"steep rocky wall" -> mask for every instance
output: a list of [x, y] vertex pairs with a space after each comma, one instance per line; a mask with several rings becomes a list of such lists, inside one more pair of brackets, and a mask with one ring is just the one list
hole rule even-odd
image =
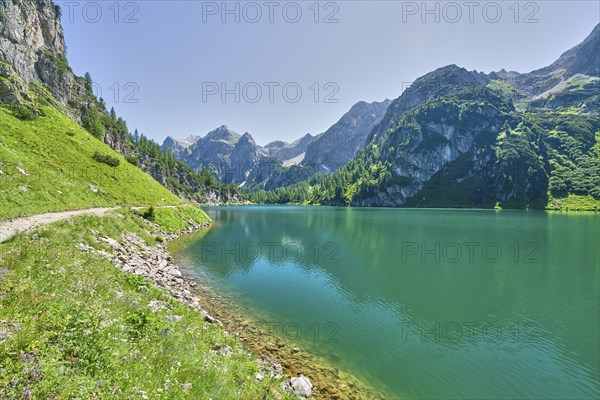
[[[82, 80], [74, 75], [66, 60], [64, 36], [60, 20], [61, 15], [60, 8], [50, 0], [23, 1], [9, 0], [0, 0], [0, 61], [10, 65], [22, 81], [23, 87], [8, 86], [4, 88], [4, 93], [15, 92], [18, 88], [18, 93], [13, 93], [12, 102], [21, 102], [25, 94], [26, 88], [33, 81], [45, 84], [55, 98], [64, 104], [80, 102], [84, 97], [85, 91]], [[4, 78], [10, 78], [10, 71], [5, 70], [1, 73]], [[11, 96], [5, 96], [5, 101], [9, 100]]]

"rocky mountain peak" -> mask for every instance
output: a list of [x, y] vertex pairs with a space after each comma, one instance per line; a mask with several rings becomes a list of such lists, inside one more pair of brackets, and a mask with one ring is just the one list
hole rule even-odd
[[285, 162], [285, 161], [295, 159], [306, 151], [307, 146], [315, 137], [309, 133], [291, 143], [288, 143], [280, 140], [271, 142], [264, 146], [265, 151], [267, 152], [269, 156], [277, 158]]
[[550, 65], [528, 73], [521, 74], [514, 72], [510, 72], [505, 74], [497, 73], [489, 74], [494, 79], [500, 79], [510, 84], [523, 94], [527, 99], [544, 97], [562, 88], [567, 81], [577, 75], [581, 75], [591, 77], [600, 77], [600, 23], [593, 30], [582, 42], [565, 52], [554, 62]]
[[225, 125], [223, 125], [218, 128], [211, 131], [202, 139], [205, 140], [220, 140], [228, 142], [237, 142], [241, 136], [236, 132], [230, 129]]
[[[552, 64], [544, 69], [549, 71], [562, 69], [565, 80], [576, 74], [582, 74], [595, 77], [600, 77], [600, 22], [588, 36], [584, 41], [564, 53]], [[540, 72], [544, 70], [542, 69], [531, 73]]]
[[394, 125], [397, 119], [396, 117], [413, 108], [431, 99], [446, 95], [452, 91], [469, 86], [482, 86], [488, 83], [490, 79], [487, 75], [481, 72], [471, 71], [453, 64], [451, 64], [437, 69], [417, 79], [396, 99], [391, 104], [387, 110], [387, 114], [383, 118], [370, 134], [367, 140], [369, 142], [381, 139], [385, 133]]
[[188, 147], [193, 144], [197, 142], [201, 137], [202, 136], [191, 135], [187, 137], [187, 138], [179, 140], [179, 143], [185, 147]]
[[174, 138], [170, 136], [167, 136], [163, 142], [163, 146], [165, 147], [176, 146], [174, 145], [179, 145], [179, 141]]
[[256, 146], [255, 140], [253, 138], [250, 133], [246, 132], [240, 138], [238, 142], [239, 143], [245, 143], [250, 144], [254, 146]]

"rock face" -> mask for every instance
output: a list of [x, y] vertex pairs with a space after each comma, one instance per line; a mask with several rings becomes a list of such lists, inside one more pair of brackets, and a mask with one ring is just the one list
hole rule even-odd
[[586, 39], [581, 43], [562, 54], [555, 62], [548, 66], [528, 73], [520, 74], [515, 72], [507, 73], [506, 71], [491, 74], [492, 78], [503, 80], [511, 84], [528, 97], [534, 97], [543, 95], [547, 92], [552, 92], [554, 88], [560, 88], [561, 84], [578, 74], [580, 75], [596, 77], [600, 76], [600, 24], [598, 24]]
[[[337, 172], [314, 183], [310, 198], [301, 200], [320, 204], [366, 206], [473, 207], [544, 208], [569, 195], [590, 196], [596, 201], [600, 200], [600, 157], [597, 133], [600, 129], [600, 92], [600, 24], [583, 42], [565, 53], [550, 66], [525, 74], [503, 71], [486, 74], [451, 65], [440, 68], [420, 78], [389, 106], [384, 116], [369, 134], [365, 151], [360, 153]], [[291, 190], [283, 193], [284, 202], [295, 192]]]
[[2, 51], [6, 60], [14, 66], [22, 78], [27, 81], [40, 79], [35, 67], [40, 58], [38, 53], [49, 52], [55, 55], [64, 55], [64, 37], [60, 23], [60, 9], [49, 0], [41, 0], [34, 2], [17, 2], [9, 0], [3, 0], [0, 15], [0, 28]]
[[455, 65], [451, 65], [437, 69], [419, 78], [403, 92], [401, 96], [396, 99], [390, 104], [380, 122], [376, 124], [368, 136], [367, 142], [380, 141], [390, 129], [393, 129], [399, 118], [402, 114], [428, 101], [445, 95], [459, 87], [468, 87], [481, 86], [488, 83], [489, 79], [485, 74], [467, 70]]
[[[28, 1], [21, 1], [1, 0], [0, 5], [0, 61], [10, 65], [14, 71], [21, 79], [26, 89], [31, 81], [46, 84], [53, 96], [64, 104], [71, 102], [78, 102], [85, 91], [82, 79], [75, 77], [66, 60], [65, 51], [64, 35], [60, 21], [60, 8], [50, 0]], [[7, 77], [6, 70], [0, 76]], [[17, 102], [21, 98], [16, 98], [11, 102]], [[4, 92], [10, 91], [5, 87]], [[4, 97], [5, 103], [8, 98]]]
[[197, 138], [192, 145], [187, 146], [171, 138], [167, 138], [162, 147], [172, 150], [176, 156], [198, 172], [204, 167], [214, 174], [221, 182], [238, 184], [244, 182], [252, 171], [256, 169], [262, 158], [267, 157], [267, 152], [261, 147], [257, 145], [251, 135], [247, 133], [241, 135], [224, 125], [208, 133], [205, 137]]
[[238, 184], [249, 190], [260, 189], [271, 189], [288, 186], [306, 179], [318, 172], [331, 173], [351, 159], [364, 144], [371, 129], [380, 121], [391, 101], [369, 103], [361, 102], [354, 105], [338, 122], [316, 137], [308, 134], [291, 143], [280, 141], [271, 142], [264, 147], [257, 145], [249, 133], [240, 135], [226, 126], [222, 126], [210, 132], [204, 138], [192, 137], [180, 141], [168, 136], [161, 148], [170, 150], [181, 160], [198, 172], [204, 167], [216, 175], [221, 182]]
[[334, 171], [348, 162], [365, 143], [369, 134], [373, 128], [384, 116], [391, 100], [370, 103], [360, 102], [356, 104], [335, 124], [326, 131], [318, 136], [307, 146], [306, 153], [301, 165], [313, 169], [318, 172], [329, 173]]
[[[265, 150], [268, 152], [269, 156], [277, 158], [285, 163], [289, 165], [294, 165], [301, 162], [308, 146], [314, 139], [314, 136], [309, 133], [304, 136], [291, 143], [289, 143], [282, 141], [275, 141], [270, 143], [265, 146]], [[299, 156], [303, 156], [300, 159]]]

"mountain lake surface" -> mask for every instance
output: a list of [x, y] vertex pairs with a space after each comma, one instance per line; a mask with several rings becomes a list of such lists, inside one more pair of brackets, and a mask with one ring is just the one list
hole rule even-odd
[[292, 338], [339, 369], [350, 373], [393, 398], [427, 399], [438, 398], [492, 399], [505, 398], [568, 399], [599, 398], [599, 269], [600, 215], [592, 213], [564, 213], [543, 211], [353, 208], [289, 206], [240, 206], [204, 208], [216, 224], [198, 239], [179, 249], [174, 255], [178, 263], [204, 277], [218, 290], [231, 296], [253, 317], [270, 320], [269, 328], [275, 334]]

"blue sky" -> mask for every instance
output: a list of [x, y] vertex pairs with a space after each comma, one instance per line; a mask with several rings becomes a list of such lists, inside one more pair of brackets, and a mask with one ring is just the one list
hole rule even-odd
[[325, 130], [356, 102], [398, 98], [404, 88], [421, 75], [441, 66], [453, 64], [486, 72], [503, 69], [527, 72], [550, 64], [565, 51], [583, 40], [600, 20], [600, 1], [488, 1], [426, 2], [384, 1], [259, 1], [255, 2], [217, 1], [108, 1], [57, 1], [63, 11], [62, 19], [70, 64], [78, 75], [91, 72], [98, 92], [128, 123], [130, 130], [136, 128], [160, 143], [168, 135], [180, 138], [193, 134], [202, 135], [223, 124], [241, 133], [250, 132], [260, 145], [278, 139], [291, 141], [309, 132], [317, 134]]

